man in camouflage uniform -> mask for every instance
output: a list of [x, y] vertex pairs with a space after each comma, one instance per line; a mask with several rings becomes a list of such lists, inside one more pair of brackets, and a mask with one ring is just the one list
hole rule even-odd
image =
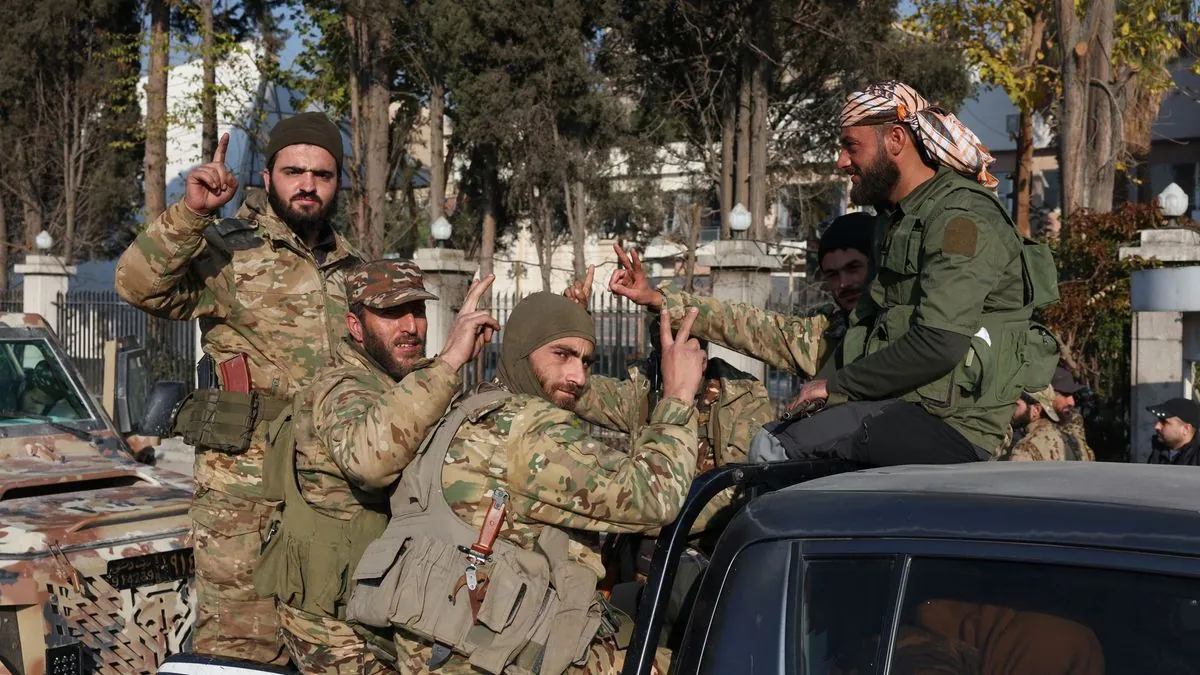
[[1018, 401], [1012, 420], [1013, 427], [1021, 432], [1009, 451], [1002, 459], [1010, 461], [1093, 461], [1094, 457], [1086, 445], [1080, 446], [1076, 440], [1063, 432], [1059, 426], [1060, 418], [1054, 406], [1054, 390], [1049, 387], [1033, 394], [1026, 393]]
[[853, 202], [874, 205], [879, 212], [878, 273], [856, 307], [839, 352], [840, 368], [829, 376], [808, 382], [792, 404], [793, 410], [824, 405], [820, 414], [768, 425], [750, 453], [751, 460], [835, 457], [874, 466], [920, 463], [956, 463], [990, 459], [999, 447], [1020, 391], [1048, 385], [1058, 348], [1049, 332], [1030, 321], [1034, 310], [1058, 299], [1049, 248], [1023, 241], [993, 190], [998, 182], [986, 170], [993, 160], [976, 136], [951, 114], [927, 101], [909, 86], [894, 81], [872, 85], [849, 96], [842, 112], [839, 167], [851, 177]]
[[[388, 490], [415, 454], [431, 427], [439, 420], [462, 385], [459, 370], [476, 356], [500, 324], [487, 312], [476, 310], [479, 298], [490, 288], [494, 276], [475, 283], [468, 293], [440, 356], [425, 359], [425, 301], [437, 298], [425, 290], [420, 269], [410, 262], [378, 261], [357, 267], [345, 277], [350, 310], [346, 317], [348, 335], [337, 346], [333, 364], [315, 376], [312, 384], [297, 395], [293, 406], [294, 470], [297, 492], [288, 490], [278, 531], [272, 537], [255, 579], [260, 589], [278, 598], [284, 636], [294, 664], [306, 675], [377, 673], [391, 670], [372, 655], [361, 637], [344, 621], [345, 585], [358, 560], [353, 555], [381, 533], [387, 521]], [[316, 512], [314, 532], [299, 531], [290, 516], [310, 509]], [[343, 540], [363, 537], [341, 556], [321, 556]], [[323, 595], [323, 584], [332, 590]]]
[[[696, 416], [693, 402], [701, 384], [705, 354], [688, 336], [693, 314], [686, 318], [675, 338], [665, 328], [661, 334], [664, 394], [626, 452], [614, 449], [587, 433], [584, 419], [575, 412], [587, 396], [604, 396], [589, 382], [588, 371], [596, 339], [592, 319], [580, 306], [561, 296], [543, 292], [526, 297], [514, 308], [506, 323], [497, 382], [514, 396], [473, 421], [466, 421], [451, 441], [441, 473], [443, 495], [455, 515], [477, 532], [481, 529], [495, 487], [508, 490], [508, 520], [498, 536], [525, 550], [533, 550], [543, 527], [562, 528], [569, 536], [568, 559], [591, 569], [599, 580], [605, 573], [599, 554], [599, 533], [641, 532], [661, 527], [676, 518], [696, 471]], [[401, 672], [428, 673], [433, 645], [399, 628], [395, 637]], [[593, 640], [585, 664], [569, 672], [614, 673], [615, 649], [610, 641]], [[610, 407], [607, 418], [590, 420], [625, 432], [638, 428], [641, 409], [623, 412]], [[477, 673], [457, 654], [438, 668], [438, 674]]]
[[[236, 218], [220, 220], [217, 213], [237, 192], [237, 180], [224, 164], [229, 135], [223, 135], [212, 162], [196, 168], [187, 176], [185, 197], [148, 225], [122, 256], [116, 270], [116, 289], [126, 301], [156, 316], [180, 320], [200, 319], [203, 351], [218, 363], [245, 354], [251, 390], [259, 395], [262, 407], [276, 412], [328, 362], [343, 332], [346, 307], [343, 273], [361, 260], [354, 250], [329, 226], [335, 207], [343, 153], [341, 135], [334, 124], [319, 113], [305, 113], [280, 122], [271, 132], [264, 177], [266, 200], [248, 195]], [[192, 509], [198, 614], [193, 646], [197, 652], [269, 663], [287, 662], [273, 600], [256, 596], [251, 577], [274, 504], [264, 498], [261, 481], [266, 426], [261, 419], [255, 426], [247, 448], [238, 455], [198, 446], [195, 467], [196, 494]]]
[[864, 213], [852, 213], [835, 218], [821, 238], [818, 255], [822, 278], [835, 303], [818, 307], [801, 315], [789, 316], [742, 303], [733, 303], [687, 293], [666, 282], [651, 290], [636, 250], [628, 254], [618, 245], [614, 246], [621, 264], [611, 277], [609, 287], [611, 291], [645, 307], [668, 310], [673, 323], [678, 324], [690, 307], [700, 311], [694, 328], [696, 336], [791, 372], [814, 376], [836, 366], [832, 356], [845, 333], [848, 317], [869, 280], [871, 241], [874, 217]]
[[1088, 444], [1083, 416], [1077, 405], [1074, 396], [1085, 387], [1073, 377], [1070, 371], [1063, 366], [1059, 366], [1055, 372], [1051, 385], [1055, 395], [1053, 406], [1059, 418], [1058, 424], [1060, 431], [1073, 440], [1073, 444], [1079, 448], [1086, 459], [1094, 460], [1095, 456], [1093, 451]]

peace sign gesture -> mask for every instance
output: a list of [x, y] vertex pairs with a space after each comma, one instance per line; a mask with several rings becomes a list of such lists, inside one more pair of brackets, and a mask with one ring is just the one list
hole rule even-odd
[[662, 294], [650, 287], [639, 256], [636, 250], [632, 250], [627, 254], [619, 244], [614, 244], [614, 249], [620, 264], [610, 277], [609, 290], [615, 294], [629, 299], [636, 304], [661, 309], [663, 298]]
[[697, 308], [690, 308], [680, 323], [678, 331], [672, 336], [669, 313], [663, 309], [660, 321], [660, 357], [664, 395], [682, 400], [689, 403], [694, 401], [702, 382], [706, 359], [706, 355], [696, 339], [690, 337], [690, 331], [698, 313]]
[[484, 345], [490, 341], [496, 331], [500, 330], [500, 324], [488, 311], [478, 309], [479, 301], [490, 288], [495, 278], [493, 274], [472, 283], [439, 357], [457, 370], [480, 353]]
[[220, 208], [230, 201], [236, 192], [238, 184], [237, 179], [224, 163], [229, 143], [229, 134], [225, 133], [221, 137], [211, 162], [197, 167], [190, 172], [186, 180], [185, 205], [194, 212], [201, 215], [207, 215]]

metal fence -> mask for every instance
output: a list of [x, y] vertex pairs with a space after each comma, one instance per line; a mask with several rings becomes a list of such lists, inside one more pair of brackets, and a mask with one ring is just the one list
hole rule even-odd
[[[597, 342], [591, 374], [625, 379], [630, 364], [647, 357], [650, 347], [648, 332], [649, 315], [645, 310], [623, 298], [607, 294], [593, 295], [589, 307], [596, 324]], [[468, 388], [495, 377], [499, 362], [500, 349], [505, 336], [502, 329], [475, 361], [467, 365], [463, 378]], [[503, 328], [507, 323], [509, 314], [521, 297], [514, 294], [493, 296], [491, 311]]]
[[59, 295], [57, 303], [57, 331], [60, 342], [81, 371], [86, 384], [93, 393], [101, 394], [103, 385], [104, 342], [132, 336], [146, 350], [154, 381], [169, 380], [183, 381], [188, 389], [193, 387], [197, 333], [195, 322], [167, 320], [151, 316], [121, 300], [115, 291], [78, 291]]
[[23, 289], [19, 287], [15, 288], [9, 288], [0, 293], [0, 312], [14, 312], [19, 313], [24, 311]]

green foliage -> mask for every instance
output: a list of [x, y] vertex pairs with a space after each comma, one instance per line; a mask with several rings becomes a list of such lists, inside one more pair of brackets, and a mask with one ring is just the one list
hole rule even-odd
[[1058, 266], [1060, 302], [1043, 310], [1042, 319], [1058, 336], [1062, 344], [1064, 361], [1096, 393], [1089, 410], [1089, 439], [1099, 458], [1119, 460], [1125, 457], [1129, 446], [1130, 360], [1130, 274], [1134, 270], [1157, 266], [1157, 262], [1138, 259], [1119, 260], [1119, 247], [1135, 242], [1139, 230], [1156, 228], [1162, 225], [1161, 217], [1152, 206], [1128, 203], [1112, 213], [1076, 212], [1067, 224], [1068, 239], [1052, 241]]

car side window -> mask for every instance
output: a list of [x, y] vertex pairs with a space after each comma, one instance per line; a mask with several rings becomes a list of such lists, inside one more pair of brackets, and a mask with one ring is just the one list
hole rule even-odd
[[763, 673], [780, 672], [783, 666], [780, 638], [786, 615], [788, 576], [792, 553], [792, 542], [773, 541], [753, 544], [740, 551], [732, 563], [721, 587], [702, 648], [699, 672], [714, 675], [755, 671]]
[[888, 641], [882, 634], [889, 625], [895, 596], [895, 559], [890, 557], [875, 558], [846, 558], [806, 559], [802, 567], [798, 627], [797, 655], [802, 667], [797, 672], [806, 675], [865, 675], [881, 673]]
[[911, 561], [889, 673], [973, 674], [1002, 672], [1077, 675], [1129, 675], [1147, 673], [1200, 674], [1200, 583], [1195, 579], [1136, 572], [1021, 562], [961, 559], [915, 558]]

